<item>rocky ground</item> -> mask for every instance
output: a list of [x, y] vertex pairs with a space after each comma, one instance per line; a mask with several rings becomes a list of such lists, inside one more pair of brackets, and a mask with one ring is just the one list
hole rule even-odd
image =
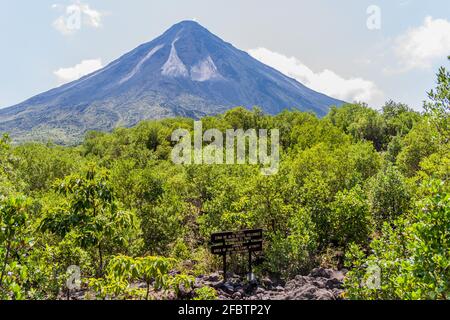
[[[197, 277], [193, 289], [207, 286], [215, 288], [218, 294], [219, 300], [338, 300], [343, 299], [343, 290], [342, 286], [345, 274], [345, 271], [337, 271], [329, 269], [319, 268], [314, 268], [308, 276], [299, 275], [292, 279], [287, 281], [277, 280], [266, 278], [249, 281], [244, 277], [234, 274], [228, 274], [227, 281], [223, 281], [222, 274], [216, 273]], [[75, 291], [70, 293], [70, 300], [78, 300], [93, 299], [95, 294], [86, 290]], [[165, 293], [151, 291], [152, 299], [177, 299], [173, 292]], [[181, 296], [185, 299], [192, 299], [194, 296], [194, 291], [182, 292]], [[144, 289], [145, 283], [136, 283], [132, 287]], [[66, 293], [61, 293], [59, 299], [67, 299]]]
[[226, 282], [223, 282], [222, 276], [217, 273], [202, 277], [196, 278], [195, 287], [209, 286], [216, 289], [221, 300], [321, 300], [335, 300], [342, 299], [343, 294], [342, 285], [345, 274], [345, 271], [336, 271], [328, 269], [317, 268], [312, 270], [310, 274], [306, 276], [299, 275], [285, 283], [281, 281], [276, 282], [266, 278], [249, 282], [237, 275], [231, 275]]

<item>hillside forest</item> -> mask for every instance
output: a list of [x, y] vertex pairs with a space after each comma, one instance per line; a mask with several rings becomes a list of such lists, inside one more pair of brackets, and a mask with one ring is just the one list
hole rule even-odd
[[[191, 288], [194, 277], [221, 270], [221, 258], [210, 254], [208, 241], [212, 232], [264, 228], [264, 251], [257, 259], [254, 271], [257, 277], [267, 276], [289, 279], [319, 266], [347, 271], [344, 286], [346, 299], [450, 299], [450, 73], [442, 66], [437, 75], [436, 87], [429, 92], [421, 113], [404, 104], [389, 100], [379, 112], [362, 103], [347, 104], [338, 108], [333, 107], [325, 117], [319, 118], [312, 113], [287, 110], [275, 116], [264, 115], [257, 107], [250, 111], [239, 107], [221, 114], [202, 118], [203, 129], [280, 129], [280, 166], [278, 174], [268, 176], [262, 175], [259, 165], [175, 165], [171, 160], [171, 133], [179, 127], [193, 131], [193, 119], [175, 118], [142, 122], [132, 128], [118, 128], [109, 133], [88, 132], [80, 145], [61, 146], [50, 143], [13, 143], [6, 134], [0, 140], [0, 299], [59, 299], [66, 289], [70, 266], [79, 266], [81, 287], [88, 290], [91, 299], [142, 299], [167, 298], [166, 292], [172, 292], [178, 297]], [[377, 287], [363, 286], [373, 267], [379, 268], [381, 278]], [[235, 272], [246, 272], [246, 257], [234, 256], [230, 262]], [[195, 299], [215, 299], [216, 295], [213, 288], [195, 289]], [[144, 288], [133, 286], [137, 282], [146, 283]]]

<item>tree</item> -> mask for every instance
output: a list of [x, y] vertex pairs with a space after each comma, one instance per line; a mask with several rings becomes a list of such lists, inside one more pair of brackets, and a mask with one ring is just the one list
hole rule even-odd
[[[145, 121], [132, 128], [119, 128], [110, 133], [90, 132], [81, 146], [60, 147], [49, 144], [12, 144], [7, 136], [0, 139], [0, 256], [1, 298], [53, 299], [59, 296], [67, 278], [67, 266], [76, 265], [82, 269], [82, 279], [96, 277], [88, 282], [100, 298], [150, 299], [153, 291], [171, 290], [181, 298], [215, 298], [215, 291], [207, 289], [190, 292], [191, 274], [203, 275], [217, 269], [220, 260], [210, 254], [208, 243], [212, 232], [258, 228], [264, 228], [264, 258], [254, 271], [260, 276], [267, 274], [289, 277], [311, 272], [311, 268], [337, 262], [340, 269], [342, 252], [350, 258], [347, 297], [397, 299], [448, 298], [448, 224], [448, 185], [450, 161], [445, 120], [448, 114], [448, 72], [440, 70], [437, 89], [431, 91], [426, 114], [418, 114], [404, 104], [388, 101], [381, 113], [363, 104], [348, 104], [331, 110], [325, 118], [299, 111], [285, 111], [275, 116], [265, 115], [258, 109], [237, 108], [220, 115], [202, 118], [204, 129], [280, 129], [281, 154], [278, 175], [262, 176], [259, 165], [175, 165], [168, 158], [172, 146], [171, 133], [178, 128], [193, 131], [193, 119], [179, 117], [170, 119]], [[371, 267], [381, 268], [381, 289], [360, 286], [371, 278]], [[246, 265], [246, 258], [238, 255], [230, 261], [235, 265]], [[173, 269], [183, 272], [175, 276]]]
[[73, 172], [81, 162], [80, 156], [72, 150], [52, 145], [45, 145], [34, 143], [30, 143], [14, 147], [14, 154], [18, 160], [15, 163], [15, 169], [21, 180], [25, 182], [27, 186], [25, 192], [34, 192], [47, 189], [57, 178], [61, 179]]
[[420, 165], [421, 161], [438, 151], [439, 147], [437, 141], [432, 137], [436, 136], [436, 129], [425, 119], [421, 119], [423, 120], [416, 124], [413, 128], [402, 140], [401, 150], [397, 157], [396, 163], [403, 174], [407, 177], [412, 177], [421, 169]]
[[414, 286], [416, 289], [412, 294], [413, 298], [443, 299], [448, 300], [450, 297], [450, 284], [448, 280], [450, 277], [450, 237], [448, 228], [450, 224], [450, 195], [448, 186], [445, 181], [435, 180], [430, 180], [425, 182], [424, 186], [429, 194], [423, 200], [419, 200], [415, 211], [414, 222], [411, 227], [411, 233], [410, 242], [408, 246], [412, 254], [412, 262], [411, 271], [414, 278]]
[[176, 195], [171, 193], [165, 195], [152, 204], [146, 203], [139, 208], [139, 214], [141, 219], [142, 235], [146, 250], [153, 254], [164, 254], [168, 252], [169, 246], [172, 243], [176, 242], [177, 239], [183, 235], [183, 215], [186, 210], [186, 204]]
[[361, 187], [359, 185], [352, 188], [354, 189], [341, 191], [336, 194], [335, 199], [331, 205], [332, 224], [333, 234], [332, 238], [335, 240], [338, 245], [345, 248], [351, 243], [363, 244], [368, 242], [372, 229], [372, 221], [369, 210], [368, 205]]
[[129, 290], [131, 281], [143, 281], [146, 285], [145, 293], [143, 295], [147, 301], [149, 298], [151, 286], [156, 290], [166, 290], [173, 289], [178, 296], [180, 292], [180, 288], [191, 289], [193, 284], [194, 279], [190, 276], [182, 274], [169, 274], [176, 262], [174, 259], [155, 256], [149, 256], [136, 258], [120, 255], [112, 258], [108, 265], [104, 279], [90, 279], [90, 286], [103, 298], [109, 296], [118, 297], [130, 295], [133, 296], [133, 290]]
[[104, 170], [98, 170], [95, 166], [91, 166], [83, 176], [75, 174], [57, 182], [56, 191], [66, 197], [67, 203], [46, 215], [41, 224], [41, 230], [50, 231], [63, 238], [72, 232], [78, 244], [84, 249], [96, 248], [98, 255], [98, 265], [97, 272], [100, 276], [103, 272], [105, 253], [113, 251], [115, 247], [126, 248], [128, 242], [137, 233], [137, 222], [133, 214], [129, 211], [120, 210], [115, 200], [114, 192], [110, 185], [108, 173]]
[[378, 173], [369, 183], [368, 200], [369, 198], [370, 211], [378, 226], [380, 228], [385, 221], [393, 221], [399, 216], [407, 211], [410, 206], [410, 195], [407, 186], [401, 173], [391, 164], [387, 164], [385, 168]]
[[315, 263], [314, 257], [318, 248], [318, 236], [315, 231], [315, 227], [309, 212], [304, 209], [299, 209], [291, 215], [288, 224], [288, 228], [284, 231], [279, 230], [275, 232], [269, 232], [267, 236], [267, 244], [265, 250], [265, 255], [264, 268], [271, 273], [280, 276], [287, 278], [303, 273], [307, 273]]
[[420, 114], [412, 109], [407, 105], [402, 103], [397, 103], [391, 100], [383, 106], [382, 111], [382, 116], [386, 124], [387, 134], [392, 137], [401, 136], [405, 135], [412, 129], [415, 124], [420, 118]]
[[[450, 237], [447, 229], [450, 224], [450, 195], [448, 186], [443, 181], [431, 179], [423, 183], [421, 187], [424, 198], [416, 202], [411, 215], [398, 218], [393, 224], [384, 223], [381, 237], [370, 244], [370, 255], [366, 256], [360, 248], [353, 245], [347, 256], [350, 269], [346, 279], [347, 296], [352, 299], [442, 299], [447, 300], [450, 296], [450, 285], [448, 280], [450, 276], [450, 250]], [[379, 287], [371, 287], [364, 284], [372, 276], [380, 276]], [[375, 275], [368, 270], [371, 265], [379, 269], [379, 273]]]
[[17, 177], [18, 173], [14, 168], [13, 164], [17, 159], [12, 155], [10, 141], [9, 135], [5, 134], [0, 137], [0, 196], [7, 196], [15, 192], [20, 190], [23, 186], [22, 181]]
[[29, 224], [30, 203], [23, 195], [18, 197], [0, 198], [0, 298], [5, 297], [12, 291], [16, 299], [21, 296], [21, 292], [19, 283], [26, 273], [26, 266], [24, 266], [16, 259], [22, 255], [26, 242], [30, 241], [27, 228]]
[[[432, 123], [435, 127], [438, 133], [437, 139], [441, 145], [448, 145], [450, 141], [450, 72], [443, 67], [441, 67], [437, 75], [437, 87], [428, 93], [428, 97], [430, 101], [424, 102], [424, 108]], [[448, 58], [450, 61], [450, 56]]]
[[386, 127], [386, 123], [380, 114], [376, 111], [363, 104], [346, 104], [339, 108], [333, 107], [330, 111], [326, 118], [329, 119], [336, 126], [352, 136], [357, 141], [371, 141], [374, 145], [377, 151], [384, 150], [387, 142]]

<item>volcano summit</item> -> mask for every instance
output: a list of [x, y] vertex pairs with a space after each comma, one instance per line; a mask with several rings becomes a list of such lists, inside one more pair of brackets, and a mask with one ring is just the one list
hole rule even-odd
[[293, 108], [304, 111], [312, 111], [321, 116], [326, 114], [330, 106], [344, 103], [312, 90], [293, 79], [258, 61], [245, 52], [222, 40], [194, 21], [183, 21], [173, 26], [162, 35], [150, 42], [143, 44], [97, 71], [82, 78], [31, 98], [17, 105], [0, 110], [0, 133], [9, 132], [15, 141], [36, 140], [51, 140], [62, 143], [79, 141], [87, 130], [109, 131], [118, 126], [130, 127], [142, 120], [177, 116], [198, 117], [216, 114], [237, 106], [251, 107], [256, 105], [269, 114], [275, 114], [287, 108]]

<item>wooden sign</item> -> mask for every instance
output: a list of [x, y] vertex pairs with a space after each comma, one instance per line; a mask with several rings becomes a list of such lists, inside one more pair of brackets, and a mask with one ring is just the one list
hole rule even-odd
[[262, 250], [262, 240], [261, 240], [257, 242], [246, 242], [241, 244], [225, 245], [220, 245], [212, 246], [211, 249], [211, 253], [214, 254], [219, 255], [235, 253], [252, 252], [261, 252]]
[[222, 255], [223, 261], [224, 279], [226, 279], [226, 256], [235, 253], [248, 253], [249, 269], [249, 274], [252, 274], [252, 253], [257, 252], [261, 252], [263, 249], [263, 229], [255, 229], [253, 230], [245, 230], [234, 232], [225, 232], [215, 233], [211, 235], [211, 253], [215, 255]]

